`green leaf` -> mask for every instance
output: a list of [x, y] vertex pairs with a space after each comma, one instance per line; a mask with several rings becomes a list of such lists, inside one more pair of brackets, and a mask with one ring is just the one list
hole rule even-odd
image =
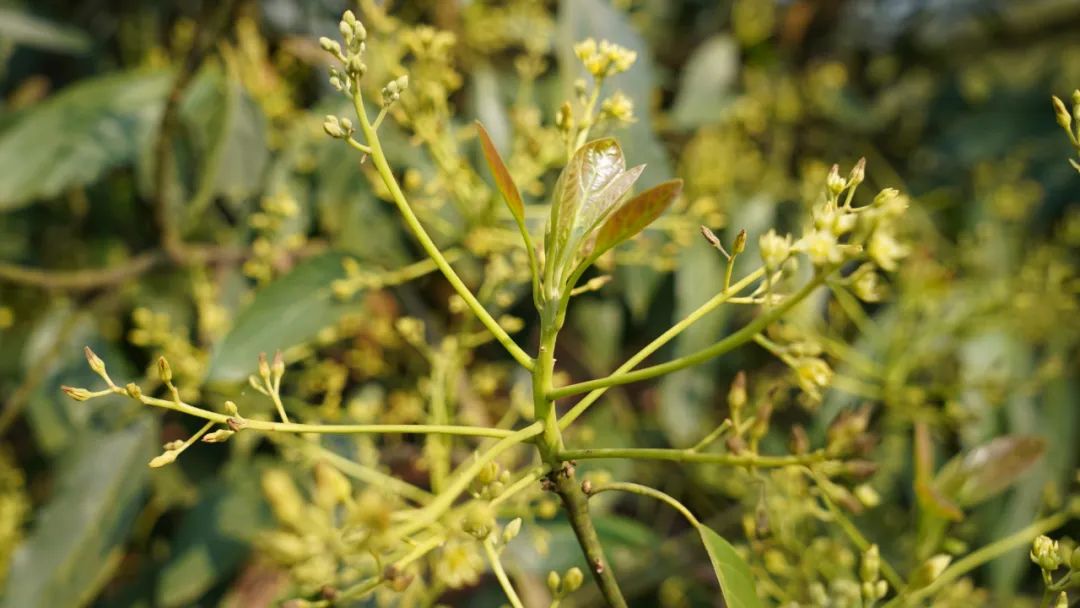
[[681, 192], [683, 183], [681, 179], [675, 179], [657, 185], [635, 196], [621, 205], [604, 223], [597, 234], [595, 246], [589, 259], [594, 260], [609, 249], [633, 237], [661, 216]]
[[752, 576], [748, 565], [729, 543], [709, 527], [699, 523], [697, 527], [710, 559], [722, 591], [727, 608], [760, 608], [762, 605], [756, 593]]
[[91, 45], [91, 38], [83, 32], [71, 27], [59, 25], [21, 10], [16, 10], [9, 8], [0, 8], [0, 41], [50, 51], [77, 54], [87, 51]]
[[185, 515], [176, 534], [177, 541], [169, 560], [161, 570], [156, 593], [158, 607], [191, 606], [221, 579], [230, 576], [249, 552], [251, 542], [260, 531], [270, 527], [273, 522], [271, 515], [263, 500], [257, 483], [258, 475], [253, 473], [248, 462], [244, 462], [242, 467], [235, 467], [233, 473], [223, 480], [218, 480], [205, 489], [199, 503]]
[[1024, 473], [1042, 457], [1046, 447], [1045, 441], [1038, 436], [1012, 435], [996, 438], [963, 454], [957, 456], [944, 465], [935, 478], [934, 486], [960, 507], [969, 507], [982, 502], [1002, 492], [1019, 480]]
[[309, 341], [323, 328], [335, 324], [340, 317], [356, 305], [338, 300], [332, 292], [330, 283], [345, 276], [341, 254], [329, 253], [308, 260], [296, 267], [288, 274], [267, 286], [257, 293], [253, 302], [238, 315], [231, 330], [214, 349], [208, 380], [224, 382], [243, 380], [256, 369], [259, 354], [283, 350]]
[[700, 45], [691, 56], [681, 74], [680, 87], [672, 108], [672, 119], [675, 124], [687, 128], [693, 128], [716, 121], [721, 118], [733, 97], [731, 93], [736, 80], [739, 66], [738, 45], [729, 35], [714, 35]]
[[141, 505], [149, 470], [146, 465], [154, 450], [153, 443], [157, 435], [156, 418], [148, 415], [130, 427], [108, 434], [84, 433], [80, 442], [65, 456], [51, 498], [37, 514], [34, 531], [14, 555], [7, 579], [8, 585], [1, 604], [2, 608], [22, 608], [32, 606], [80, 607], [90, 604], [119, 563], [125, 540]]
[[74, 85], [27, 111], [0, 135], [0, 166], [5, 168], [0, 174], [0, 211], [17, 208], [38, 199], [53, 197], [70, 188], [92, 183], [108, 170], [130, 163], [137, 155], [144, 141], [152, 135], [169, 85], [169, 74], [162, 72], [138, 72], [116, 74], [93, 79]]
[[577, 150], [561, 174], [554, 188], [551, 215], [545, 239], [546, 248], [554, 265], [554, 276], [559, 285], [563, 284], [573, 270], [583, 241], [595, 231], [606, 218], [618, 208], [618, 203], [633, 185], [645, 168], [642, 164], [627, 171], [622, 150], [613, 138], [604, 138], [587, 143]]
[[484, 126], [478, 120], [475, 124], [477, 128], [484, 157], [492, 174], [498, 189], [518, 225], [524, 225], [525, 215], [525, 210], [523, 201], [519, 191], [502, 159]]

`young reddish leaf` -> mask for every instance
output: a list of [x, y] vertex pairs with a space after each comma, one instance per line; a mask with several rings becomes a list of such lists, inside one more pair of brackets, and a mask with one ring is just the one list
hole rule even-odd
[[519, 191], [501, 157], [495, 147], [488, 133], [481, 123], [477, 120], [476, 125], [480, 138], [481, 147], [486, 161], [495, 181], [496, 185], [512, 214], [519, 225], [523, 225], [525, 213], [524, 204]]
[[658, 218], [681, 192], [683, 184], [682, 180], [674, 179], [657, 185], [637, 195], [624, 203], [607, 219], [598, 232], [594, 248], [589, 258], [593, 261], [609, 249], [634, 236]]
[[1011, 435], [996, 438], [952, 459], [942, 467], [935, 479], [934, 485], [940, 492], [962, 507], [973, 506], [1001, 493], [1018, 480], [1045, 452], [1045, 440], [1034, 436]]

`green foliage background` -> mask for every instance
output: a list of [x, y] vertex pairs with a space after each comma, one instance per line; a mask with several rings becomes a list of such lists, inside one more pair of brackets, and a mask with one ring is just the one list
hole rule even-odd
[[[839, 413], [868, 402], [876, 472], [866, 482], [883, 503], [851, 514], [861, 530], [906, 572], [935, 552], [964, 554], [1064, 508], [1076, 490], [1080, 437], [1077, 174], [1048, 100], [1080, 86], [1080, 2], [1065, 0], [919, 2], [915, 0], [755, 1], [588, 0], [487, 2], [397, 1], [389, 13], [410, 27], [425, 23], [456, 34], [451, 61], [461, 82], [447, 85], [449, 113], [459, 136], [478, 118], [504, 150], [524, 122], [510, 110], [520, 92], [522, 49], [546, 61], [529, 92], [547, 124], [581, 72], [571, 45], [587, 36], [612, 40], [639, 52], [637, 66], [611, 83], [634, 101], [636, 121], [616, 132], [631, 164], [648, 163], [641, 187], [679, 176], [686, 180], [685, 198], [638, 253], [627, 253], [606, 287], [575, 302], [558, 357], [577, 379], [604, 373], [723, 287], [724, 261], [695, 232], [704, 223], [731, 240], [740, 228], [755, 238], [773, 226], [791, 227], [821, 187], [829, 164], [867, 158], [869, 190], [896, 187], [911, 196], [910, 254], [890, 282], [888, 298], [857, 315], [835, 304], [807, 308], [824, 344], [851, 341], [851, 348], [827, 349], [840, 380], [815, 403], [806, 402], [787, 368], [755, 345], [695, 369], [612, 394], [573, 438], [600, 446], [690, 446], [726, 416], [728, 387], [737, 370], [749, 373], [752, 399], [777, 402], [765, 449], [781, 450], [795, 424], [819, 445]], [[339, 298], [332, 285], [351, 276], [341, 260], [352, 257], [363, 268], [396, 269], [421, 256], [364, 166], [321, 133], [322, 116], [339, 110], [315, 39], [335, 32], [345, 1], [240, 1], [182, 95], [165, 186], [155, 172], [159, 128], [174, 74], [215, 17], [213, 4], [44, 1], [0, 7], [0, 566], [0, 606], [266, 606], [291, 596], [288, 573], [253, 550], [257, 536], [276, 525], [258, 484], [261, 471], [284, 464], [298, 480], [310, 479], [310, 462], [285, 441], [240, 436], [225, 446], [197, 446], [173, 467], [147, 469], [158, 444], [190, 435], [194, 422], [113, 397], [80, 404], [64, 398], [59, 386], [96, 386], [81, 353], [90, 344], [118, 378], [140, 378], [163, 353], [173, 365], [186, 398], [264, 410], [242, 386], [260, 353], [284, 349], [297, 378], [289, 408], [304, 419], [410, 421], [418, 368], [391, 328], [406, 313], [439, 328], [452, 324], [446, 284], [436, 277]], [[806, 499], [779, 479], [719, 468], [608, 461], [585, 471], [644, 480], [677, 497], [748, 554], [755, 575], [772, 581], [768, 603], [810, 602], [808, 582], [850, 579], [856, 552], [804, 511]], [[699, 539], [651, 502], [604, 500], [596, 523], [635, 605], [721, 605]], [[928, 531], [914, 463], [914, 426], [929, 426], [936, 469], [999, 436], [1038, 436], [1046, 445], [1040, 457], [1005, 450], [962, 476], [976, 485], [950, 495], [965, 517], [936, 533]], [[1042, 583], [1024, 545], [977, 569], [935, 606], [1037, 605]], [[436, 208], [460, 187], [415, 129], [386, 125], [389, 153]], [[542, 591], [544, 574], [582, 561], [569, 529], [539, 517], [547, 550], [522, 542], [514, 553], [519, 576]], [[386, 471], [415, 481], [420, 450], [410, 439], [355, 446], [335, 439], [326, 444], [337, 453], [376, 451]], [[500, 351], [484, 346], [465, 383], [497, 382], [485, 420], [502, 415], [514, 386]], [[471, 284], [483, 279], [474, 219], [441, 212], [444, 241], [464, 248], [461, 271]], [[746, 319], [740, 312], [720, 312], [678, 339], [668, 357], [707, 347]], [[450, 605], [499, 605], [499, 588], [491, 576], [440, 598]], [[176, 258], [161, 235], [160, 199], [185, 242], [199, 245]], [[533, 340], [528, 294], [507, 292], [503, 309], [526, 320], [518, 341]], [[776, 546], [750, 532], [758, 518], [792, 530]], [[525, 195], [535, 204], [552, 179], [541, 169]], [[462, 135], [466, 161], [480, 167], [478, 146]], [[575, 601], [588, 606], [599, 599], [585, 591]], [[1075, 521], [1054, 536], [1078, 535]], [[270, 229], [257, 216], [281, 217]]]

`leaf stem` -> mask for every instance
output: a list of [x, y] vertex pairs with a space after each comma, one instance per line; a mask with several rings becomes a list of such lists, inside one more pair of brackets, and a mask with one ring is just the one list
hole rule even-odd
[[692, 514], [688, 508], [675, 498], [661, 491], [651, 487], [640, 484], [628, 482], [612, 482], [593, 487], [589, 496], [608, 491], [622, 491], [656, 499], [669, 505], [680, 512], [693, 526], [697, 527], [701, 524], [696, 517]]
[[424, 228], [410, 206], [389, 165], [377, 134], [368, 118], [364, 107], [361, 93], [358, 88], [353, 97], [353, 103], [367, 144], [371, 149], [371, 157], [376, 168], [408, 227], [427, 254], [436, 264], [447, 280], [482, 324], [490, 331], [516, 361], [526, 369], [532, 370], [534, 365], [532, 358], [520, 348], [476, 298], [450, 265]]

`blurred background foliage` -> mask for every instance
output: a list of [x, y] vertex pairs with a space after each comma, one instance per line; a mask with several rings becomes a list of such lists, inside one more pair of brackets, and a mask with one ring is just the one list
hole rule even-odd
[[[635, 121], [617, 132], [631, 164], [646, 162], [645, 186], [678, 175], [687, 181], [684, 198], [636, 247], [620, 254], [610, 285], [575, 302], [558, 360], [577, 379], [603, 373], [723, 287], [723, 261], [696, 233], [701, 223], [731, 238], [745, 227], [752, 243], [771, 226], [790, 228], [816, 198], [830, 164], [867, 158], [869, 191], [894, 186], [911, 196], [910, 256], [899, 264], [880, 303], [841, 293], [804, 311], [806, 322], [776, 328], [775, 340], [819, 344], [836, 372], [828, 391], [809, 399], [792, 372], [757, 346], [660, 381], [615, 392], [568, 436], [572, 445], [690, 446], [725, 416], [727, 388], [738, 369], [749, 373], [751, 400], [770, 400], [775, 414], [763, 445], [783, 446], [796, 424], [818, 445], [838, 416], [855, 416], [875, 439], [863, 451], [876, 470], [848, 493], [850, 517], [898, 568], [909, 571], [935, 552], [964, 554], [1060, 508], [1075, 491], [1080, 439], [1077, 375], [1078, 179], [1048, 99], [1080, 86], [1080, 3], [1075, 0], [682, 0], [442, 0], [394, 1], [385, 27], [396, 34], [374, 47], [372, 72], [388, 75], [407, 59], [417, 104], [435, 104], [398, 116], [384, 137], [414, 198], [431, 207], [440, 241], [464, 248], [458, 264], [471, 284], [482, 283], [493, 222], [485, 171], [466, 172], [478, 157], [470, 125], [479, 118], [502, 149], [515, 149], [510, 168], [529, 199], [541, 204], [556, 160], [545, 128], [581, 73], [571, 45], [584, 37], [606, 38], [638, 51], [638, 65], [612, 82], [634, 102]], [[243, 434], [224, 446], [200, 446], [173, 467], [147, 469], [158, 444], [189, 435], [193, 422], [112, 398], [80, 404], [63, 398], [59, 385], [94, 386], [81, 347], [92, 346], [121, 378], [140, 378], [160, 355], [168, 356], [185, 398], [270, 412], [241, 387], [259, 352], [283, 348], [290, 363], [290, 409], [306, 420], [412, 422], [424, 409], [417, 359], [393, 328], [402, 314], [445, 328], [454, 323], [447, 285], [433, 276], [393, 288], [346, 280], [369, 268], [394, 269], [421, 257], [363, 164], [321, 133], [322, 115], [340, 111], [316, 39], [333, 34], [345, 7], [370, 20], [377, 2], [276, 0], [206, 3], [41, 0], [0, 6], [0, 583], [2, 606], [267, 606], [293, 593], [288, 571], [252, 547], [275, 523], [258, 484], [262, 472], [285, 465], [300, 483], [310, 483], [311, 458], [287, 441]], [[769, 604], [812, 603], [817, 583], [838, 607], [856, 580], [857, 549], [809, 505], [805, 479], [785, 473], [613, 461], [586, 471], [632, 477], [677, 496], [746, 551]], [[720, 605], [704, 554], [679, 521], [652, 503], [598, 501], [598, 525], [635, 605]], [[1036, 605], [1042, 584], [1023, 547], [996, 559], [934, 598], [938, 606]], [[568, 527], [554, 525], [541, 498], [512, 573], [543, 592], [543, 575], [581, 561]], [[494, 421], [510, 407], [514, 380], [500, 351], [484, 346], [460, 383], [465, 419]], [[416, 480], [420, 447], [406, 439], [325, 440], [326, 448], [378, 464], [399, 477]], [[745, 316], [721, 311], [680, 337], [669, 356], [713, 343]], [[490, 575], [439, 600], [450, 605], [499, 605], [498, 587]], [[525, 321], [520, 341], [533, 329], [527, 291], [508, 289], [486, 296]], [[943, 499], [938, 513], [921, 485], [916, 452], [931, 458]], [[190, 60], [200, 60], [173, 104], [174, 76]], [[915, 427], [928, 429], [927, 451], [915, 449]], [[159, 137], [165, 112], [173, 112], [171, 138]]]

